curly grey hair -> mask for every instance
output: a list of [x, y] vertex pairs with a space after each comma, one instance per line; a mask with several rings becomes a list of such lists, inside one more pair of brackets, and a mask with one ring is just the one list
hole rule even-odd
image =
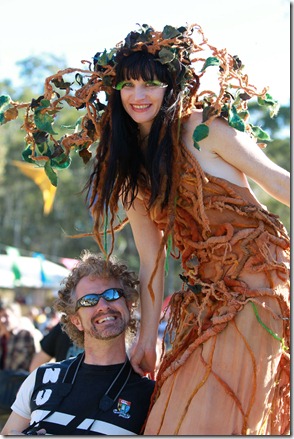
[[139, 280], [135, 272], [129, 270], [125, 264], [119, 261], [113, 256], [107, 260], [103, 254], [94, 254], [84, 249], [76, 265], [68, 276], [63, 281], [64, 286], [58, 291], [58, 298], [54, 304], [55, 310], [61, 313], [61, 322], [63, 330], [67, 333], [71, 340], [78, 346], [84, 348], [84, 333], [78, 330], [75, 325], [71, 322], [70, 317], [75, 314], [75, 309], [76, 299], [74, 295], [76, 286], [82, 278], [88, 276], [107, 279], [115, 279], [119, 281], [125, 293], [125, 297], [130, 313], [130, 320], [126, 336], [127, 342], [130, 342], [132, 337], [136, 334], [137, 326], [137, 321], [133, 315], [138, 303], [139, 295], [136, 288], [139, 284]]

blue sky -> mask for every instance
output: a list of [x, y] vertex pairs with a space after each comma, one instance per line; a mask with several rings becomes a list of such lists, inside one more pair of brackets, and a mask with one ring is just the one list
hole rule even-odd
[[227, 48], [232, 55], [238, 54], [245, 65], [245, 71], [249, 76], [250, 82], [260, 87], [269, 86], [271, 94], [283, 104], [288, 104], [290, 99], [290, 0], [164, 0], [149, 0], [145, 2], [138, 0], [128, 0], [121, 2], [114, 0], [86, 0], [82, 1], [64, 0], [52, 0], [45, 2], [38, 0], [1, 0], [0, 80], [10, 76], [17, 83], [18, 69], [15, 63], [31, 55], [40, 55], [46, 52], [65, 58], [69, 67], [81, 67], [80, 60], [85, 59], [90, 60], [97, 51], [112, 47], [124, 38], [129, 31], [137, 29], [136, 23], [146, 23], [160, 30], [167, 24], [178, 26], [195, 23], [200, 24], [210, 43], [220, 48]]

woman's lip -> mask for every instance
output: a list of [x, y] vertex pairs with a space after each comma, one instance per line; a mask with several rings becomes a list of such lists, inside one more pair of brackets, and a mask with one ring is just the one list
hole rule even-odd
[[151, 104], [131, 104], [132, 109], [135, 111], [145, 111], [145, 110], [150, 108], [151, 106]]

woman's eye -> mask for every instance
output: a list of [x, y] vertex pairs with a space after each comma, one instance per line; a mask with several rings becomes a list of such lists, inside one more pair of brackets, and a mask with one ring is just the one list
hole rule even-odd
[[152, 80], [154, 81], [148, 81], [145, 83], [146, 87], [163, 88], [167, 87], [167, 84], [165, 84], [157, 80]]
[[120, 91], [121, 90], [124, 88], [131, 87], [132, 87], [132, 84], [130, 82], [124, 81], [122, 81], [118, 83], [115, 87], [115, 89]]

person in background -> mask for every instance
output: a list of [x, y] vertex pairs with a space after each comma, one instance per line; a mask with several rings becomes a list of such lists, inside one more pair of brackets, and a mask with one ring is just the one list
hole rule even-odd
[[151, 395], [154, 389], [154, 381], [135, 373], [131, 366], [127, 354], [127, 348], [131, 345], [137, 326], [134, 313], [138, 299], [138, 276], [124, 265], [113, 258], [107, 260], [101, 255], [84, 252], [79, 262], [65, 280], [64, 285], [59, 291], [56, 308], [61, 314], [61, 323], [72, 341], [78, 346], [84, 348], [84, 352], [73, 359], [43, 365], [31, 373], [21, 387], [12, 408], [12, 412], [1, 433], [2, 435], [33, 434], [74, 435], [123, 435], [138, 434], [143, 430], [150, 403]]
[[29, 371], [31, 372], [35, 369], [41, 365], [50, 361], [50, 360], [54, 360], [58, 362], [63, 360], [77, 355], [81, 353], [82, 349], [77, 347], [71, 340], [65, 331], [62, 330], [61, 322], [58, 322], [43, 338], [40, 342], [41, 350], [35, 354], [30, 365]]
[[21, 309], [18, 303], [5, 304], [0, 302], [0, 369], [9, 370], [24, 370], [29, 371], [31, 361], [36, 352], [40, 351], [40, 340], [43, 336], [38, 330], [33, 327], [29, 320], [22, 317]]

